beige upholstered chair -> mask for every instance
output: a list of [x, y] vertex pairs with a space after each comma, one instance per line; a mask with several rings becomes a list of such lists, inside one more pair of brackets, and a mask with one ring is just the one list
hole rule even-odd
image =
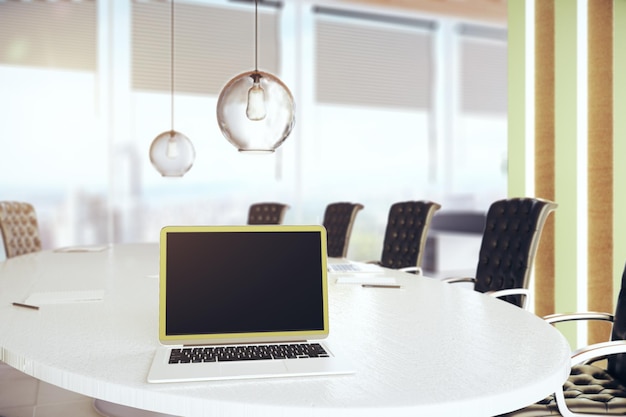
[[443, 280], [451, 283], [460, 282], [472, 282], [476, 291], [489, 294], [505, 300], [520, 307], [527, 308], [529, 304], [530, 293], [528, 289], [535, 257], [544, 225], [550, 213], [557, 208], [557, 204], [548, 200], [523, 197], [525, 198], [512, 198], [495, 201], [489, 208], [486, 219], [475, 277], [451, 278]]
[[442, 206], [437, 203], [426, 201], [406, 201], [394, 203], [390, 208], [383, 244], [383, 248], [380, 261], [374, 262], [387, 268], [398, 269], [408, 272], [414, 272], [421, 271], [422, 262], [427, 235], [433, 215]]
[[34, 207], [30, 204], [25, 202], [7, 201], [0, 201], [0, 229], [6, 254], [6, 258], [10, 258], [42, 250], [38, 224], [37, 217]]
[[353, 225], [357, 214], [364, 206], [358, 203], [342, 202], [328, 204], [325, 210], [323, 224], [327, 231], [327, 246], [328, 256], [342, 258], [346, 257]]
[[282, 224], [286, 212], [289, 208], [289, 206], [285, 204], [273, 202], [263, 202], [250, 205], [247, 224], [251, 225], [274, 224]]

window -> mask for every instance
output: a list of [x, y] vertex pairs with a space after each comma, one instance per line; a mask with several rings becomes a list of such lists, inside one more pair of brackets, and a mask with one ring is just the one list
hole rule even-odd
[[[473, 208], [485, 208], [484, 202], [506, 193], [506, 106], [506, 38], [501, 38], [502, 30], [428, 16], [374, 12], [354, 6], [320, 7], [298, 2], [267, 2], [259, 8], [260, 68], [278, 75], [290, 88], [296, 99], [296, 129], [274, 155], [241, 155], [223, 137], [216, 123], [215, 108], [220, 88], [234, 76], [253, 67], [253, 3], [223, 0], [179, 0], [175, 6], [174, 79], [171, 75], [169, 3], [155, 0], [111, 3], [81, 0], [69, 2], [0, 1], [0, 109], [5, 115], [5, 147], [0, 156], [0, 198], [32, 201], [39, 215], [44, 247], [110, 242], [155, 241], [162, 226], [169, 224], [233, 224], [246, 222], [248, 206], [256, 201], [279, 201], [291, 205], [284, 223], [320, 223], [327, 203], [352, 200], [365, 206], [356, 219], [349, 255], [358, 260], [378, 259], [389, 208], [395, 201], [429, 199], [445, 204], [463, 192], [477, 202]], [[196, 163], [183, 179], [162, 178], [150, 164], [147, 151], [154, 137], [173, 126], [191, 139], [196, 150]], [[442, 112], [454, 127], [449, 135], [436, 127]], [[458, 73], [440, 70], [448, 62], [458, 63]], [[442, 54], [441, 43], [455, 43]], [[453, 93], [442, 94], [442, 85]]]
[[[396, 201], [422, 199], [428, 199], [429, 177], [429, 137], [433, 74], [433, 42], [437, 25], [434, 21], [391, 17], [327, 8], [315, 8], [315, 108], [312, 126], [317, 158], [310, 163], [311, 170], [307, 176], [313, 184], [305, 189], [318, 189], [318, 193], [308, 194], [308, 202], [321, 206], [329, 202], [348, 200], [361, 203], [366, 208], [357, 215], [348, 256], [358, 259], [378, 259], [382, 250], [382, 243], [389, 207]], [[306, 158], [311, 159], [312, 151]]]
[[507, 59], [506, 29], [483, 26], [462, 24], [457, 27], [459, 92], [458, 125], [455, 139], [453, 173], [453, 190], [459, 193], [470, 191], [475, 197], [478, 206], [486, 210], [491, 201], [506, 197], [507, 165]]

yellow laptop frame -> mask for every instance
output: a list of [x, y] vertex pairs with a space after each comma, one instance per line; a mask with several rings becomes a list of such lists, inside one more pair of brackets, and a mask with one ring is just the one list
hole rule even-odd
[[[242, 225], [238, 226], [165, 226], [160, 230], [159, 301], [159, 341], [165, 345], [214, 344], [245, 343], [268, 343], [275, 342], [320, 339], [327, 338], [329, 331], [328, 302], [327, 243], [326, 229], [320, 225]], [[216, 233], [225, 232], [316, 232], [320, 233], [322, 286], [324, 307], [323, 312], [323, 330], [318, 330], [275, 332], [254, 332], [238, 334], [208, 334], [166, 335], [166, 307], [167, 261], [166, 257], [167, 249], [167, 233], [187, 233], [191, 232], [212, 232]]]

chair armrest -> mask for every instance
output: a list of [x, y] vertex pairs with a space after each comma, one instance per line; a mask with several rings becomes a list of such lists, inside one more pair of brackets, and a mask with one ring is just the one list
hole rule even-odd
[[453, 284], [456, 283], [476, 283], [476, 278], [474, 277], [451, 277], [447, 278], [440, 279], [442, 280], [440, 281], [445, 282]]
[[522, 307], [524, 310], [528, 310], [529, 301], [531, 296], [530, 290], [523, 288], [510, 288], [512, 289], [495, 290], [484, 293], [494, 297], [499, 298], [511, 295], [523, 295], [523, 300]]
[[414, 267], [409, 267], [399, 268], [398, 271], [406, 272], [409, 273], [413, 273], [418, 275], [422, 275], [422, 269], [421, 267], [413, 266]]
[[[511, 295], [523, 295], [524, 297], [522, 308], [527, 311], [531, 294], [528, 289], [520, 288], [513, 288], [511, 289], [507, 289], [491, 291], [484, 293], [494, 297], [499, 298]], [[476, 283], [476, 277], [451, 277], [447, 278], [441, 279], [442, 282], [451, 283], [451, 284], [458, 283]]]
[[[593, 344], [579, 349], [573, 352], [571, 356], [571, 365], [592, 363], [604, 359], [608, 356], [621, 353], [626, 353], [626, 340], [618, 340]], [[613, 322], [614, 317], [611, 313], [595, 312], [582, 312], [578, 313], [553, 314], [542, 317], [549, 323], [554, 324], [564, 322], [586, 320], [597, 320]], [[565, 399], [563, 390], [556, 390], [555, 397], [559, 411], [563, 417], [604, 417], [599, 415], [575, 413], [568, 409]]]
[[622, 353], [626, 353], [626, 340], [617, 340], [605, 342], [597, 343], [575, 350], [571, 356], [572, 365], [574, 365], [594, 362], [609, 356]]
[[613, 314], [600, 312], [581, 312], [577, 313], [559, 313], [548, 315], [543, 317], [544, 320], [550, 324], [554, 324], [562, 322], [572, 321], [589, 320], [597, 320], [608, 321], [612, 322], [614, 318]]
[[[613, 322], [614, 318], [613, 314], [601, 312], [580, 312], [576, 313], [558, 313], [545, 316], [542, 318], [548, 323], [554, 325], [560, 323], [575, 321], [590, 320], [604, 321]], [[591, 363], [595, 361], [605, 359], [603, 358], [598, 358], [592, 361], [590, 360], [586, 360], [586, 363]], [[595, 345], [589, 345], [591, 346], [584, 347], [578, 350], [581, 351], [590, 348]]]
[[[408, 267], [400, 268], [396, 269], [399, 271], [413, 273], [419, 275], [423, 274], [422, 273], [422, 268], [420, 267], [414, 266], [410, 266]], [[364, 263], [371, 264], [382, 266], [382, 265], [381, 261], [373, 260], [371, 261], [367, 261]]]

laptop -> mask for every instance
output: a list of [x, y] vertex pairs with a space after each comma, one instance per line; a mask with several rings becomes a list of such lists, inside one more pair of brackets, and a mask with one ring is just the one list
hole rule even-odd
[[243, 226], [166, 226], [160, 232], [160, 255], [159, 338], [161, 345], [156, 351], [147, 379], [152, 383], [345, 374], [354, 372], [349, 363], [335, 355], [324, 339], [329, 333], [326, 233], [324, 226], [247, 225]]

